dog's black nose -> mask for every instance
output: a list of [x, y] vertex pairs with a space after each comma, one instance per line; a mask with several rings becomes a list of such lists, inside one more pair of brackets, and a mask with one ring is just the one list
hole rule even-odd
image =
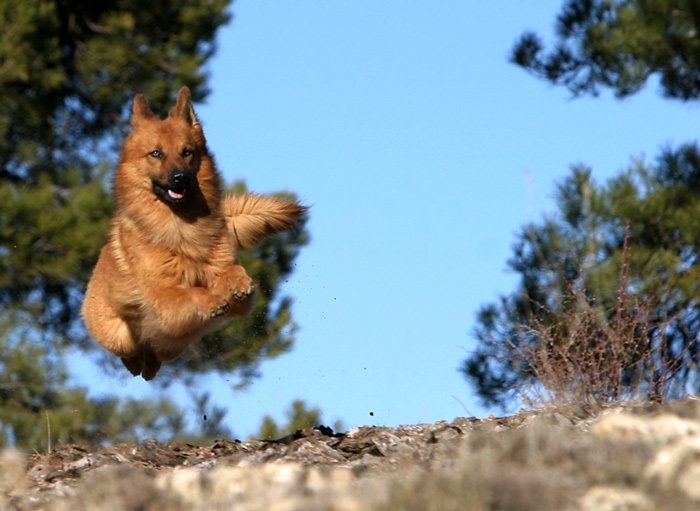
[[189, 173], [185, 171], [175, 171], [171, 173], [170, 180], [170, 184], [173, 186], [185, 188], [189, 184], [190, 177]]

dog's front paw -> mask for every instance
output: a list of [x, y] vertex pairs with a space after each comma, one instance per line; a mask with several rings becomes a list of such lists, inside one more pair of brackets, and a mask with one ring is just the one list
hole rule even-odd
[[234, 286], [230, 288], [230, 292], [231, 296], [237, 300], [241, 301], [245, 300], [254, 294], [255, 288], [254, 284], [252, 279], [248, 278], [246, 282], [239, 282]]
[[230, 299], [230, 309], [222, 313], [227, 317], [238, 317], [247, 315], [252, 309], [254, 305], [255, 286], [252, 280], [243, 267], [237, 264], [233, 264], [222, 273], [212, 291], [214, 295]]
[[239, 265], [235, 265], [230, 269], [226, 278], [227, 290], [230, 296], [239, 301], [244, 301], [251, 297], [254, 293], [255, 287], [253, 281], [246, 272], [244, 268]]
[[225, 315], [231, 308], [230, 304], [227, 300], [223, 299], [221, 303], [216, 308], [212, 308], [210, 312], [210, 318], [214, 319], [215, 318]]

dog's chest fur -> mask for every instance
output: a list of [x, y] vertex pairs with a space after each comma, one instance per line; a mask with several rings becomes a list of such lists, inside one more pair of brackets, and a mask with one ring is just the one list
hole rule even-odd
[[[228, 251], [220, 233], [225, 227], [223, 220], [217, 217], [201, 219], [193, 224], [182, 222], [173, 216], [161, 224], [159, 228], [144, 230], [142, 223], [124, 219], [115, 226], [112, 238], [113, 242], [113, 252], [118, 266], [123, 274], [137, 277], [142, 275], [156, 278], [163, 285], [180, 285], [184, 287], [200, 286], [207, 287], [216, 277], [214, 270], [222, 258], [234, 259], [233, 254]], [[158, 265], [147, 266], [147, 261], [159, 261]], [[131, 247], [140, 247], [137, 252]]]

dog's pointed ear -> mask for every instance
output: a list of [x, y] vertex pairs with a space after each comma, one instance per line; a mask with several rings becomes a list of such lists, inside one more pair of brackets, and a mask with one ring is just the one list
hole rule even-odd
[[169, 116], [176, 116], [182, 118], [192, 127], [199, 127], [200, 125], [195, 113], [191, 100], [191, 94], [189, 88], [183, 86], [179, 91], [175, 107], [169, 112]]
[[138, 94], [134, 99], [132, 108], [131, 125], [135, 128], [141, 121], [153, 119], [155, 116], [150, 110], [148, 106], [147, 100], [143, 94]]

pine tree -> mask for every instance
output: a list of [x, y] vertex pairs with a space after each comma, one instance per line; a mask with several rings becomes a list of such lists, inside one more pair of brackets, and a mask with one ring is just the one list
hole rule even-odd
[[267, 415], [263, 418], [259, 432], [254, 437], [259, 439], [268, 440], [274, 440], [292, 434], [301, 429], [312, 428], [321, 424], [321, 411], [318, 407], [308, 408], [303, 400], [298, 399], [293, 401], [286, 413], [287, 423], [280, 426], [276, 422], [271, 416]]
[[105, 238], [111, 200], [104, 180], [128, 124], [128, 106], [135, 93], [145, 93], [155, 109], [163, 110], [172, 103], [180, 86], [188, 85], [197, 101], [207, 96], [202, 66], [213, 53], [216, 29], [228, 21], [227, 0], [200, 1], [180, 0], [144, 5], [133, 0], [92, 2], [47, 0], [36, 2], [9, 0], [0, 5], [0, 129], [0, 229], [0, 307], [30, 310], [34, 325], [68, 339], [75, 336], [82, 290]]
[[[698, 237], [700, 233], [700, 150], [693, 144], [664, 150], [653, 166], [639, 161], [603, 186], [592, 181], [591, 170], [579, 165], [558, 187], [557, 214], [521, 229], [508, 266], [522, 277], [518, 291], [480, 309], [475, 332], [478, 348], [464, 362], [462, 370], [485, 403], [504, 405], [527, 384], [543, 387], [546, 376], [539, 369], [566, 368], [562, 375], [576, 374], [579, 382], [591, 386], [598, 375], [590, 368], [574, 367], [566, 349], [597, 348], [598, 363], [622, 362], [618, 390], [610, 391], [598, 386], [605, 399], [613, 399], [632, 386], [651, 395], [659, 393], [669, 396], [698, 391], [700, 381], [697, 365], [700, 312], [698, 308]], [[611, 88], [619, 98], [638, 92], [652, 75], [659, 75], [664, 96], [688, 101], [700, 97], [700, 4], [691, 0], [566, 0], [556, 22], [556, 44], [548, 53], [536, 33], [525, 32], [513, 48], [510, 60], [549, 83], [565, 85], [575, 96], [598, 94], [603, 87]], [[627, 358], [617, 358], [621, 348], [609, 349], [610, 336], [631, 342], [623, 347]], [[646, 383], [635, 380], [634, 371], [645, 370]], [[583, 324], [589, 330], [584, 342], [579, 342]]]
[[9, 444], [29, 452], [36, 450], [44, 452], [52, 447], [73, 443], [92, 446], [121, 442], [134, 442], [143, 438], [156, 437], [166, 439], [186, 434], [183, 415], [169, 399], [161, 398], [155, 401], [130, 399], [119, 399], [108, 396], [97, 399], [89, 399], [87, 389], [70, 384], [65, 362], [48, 346], [34, 338], [35, 333], [30, 328], [18, 329], [10, 322], [0, 324], [3, 329], [8, 327], [13, 334], [0, 337], [0, 446]]
[[[644, 308], [644, 318], [628, 333], [637, 349], [629, 353], [628, 369], [637, 363], [646, 364], [648, 382], [635, 381], [631, 373], [621, 379], [622, 385], [635, 385], [650, 396], [662, 391], [668, 398], [700, 390], [700, 374], [697, 370], [700, 329], [700, 310], [698, 304], [700, 241], [700, 148], [694, 144], [686, 144], [677, 149], [664, 149], [654, 165], [634, 160], [629, 169], [600, 186], [592, 179], [590, 169], [578, 166], [557, 187], [557, 212], [542, 221], [525, 226], [519, 233], [508, 266], [522, 278], [518, 290], [481, 309], [475, 334], [479, 346], [464, 362], [462, 370], [485, 403], [504, 405], [513, 397], [513, 392], [530, 383], [536, 384], [539, 377], [529, 354], [544, 353], [550, 366], [555, 365], [562, 351], [555, 349], [566, 344], [582, 318], [581, 307], [591, 308], [597, 326], [586, 341], [594, 343], [613, 327], [620, 299]], [[664, 358], [655, 362], [642, 358], [651, 351]], [[548, 346], [542, 344], [543, 336], [534, 334], [546, 331]], [[577, 293], [584, 294], [582, 300], [570, 299]], [[604, 399], [615, 399], [621, 396], [609, 394]], [[622, 282], [620, 276], [624, 270], [626, 277]], [[594, 379], [595, 374], [583, 375]]]
[[[87, 2], [76, 0], [6, 0], [0, 4], [0, 306], [0, 442], [29, 447], [48, 441], [96, 443], [147, 436], [188, 435], [182, 414], [167, 399], [154, 403], [110, 398], [90, 399], [86, 390], [71, 383], [65, 363], [66, 350], [98, 348], [80, 322], [79, 312], [85, 286], [106, 236], [112, 207], [109, 181], [118, 148], [127, 131], [131, 100], [136, 93], [145, 93], [155, 114], [165, 115], [181, 86], [188, 86], [196, 103], [208, 95], [204, 65], [214, 53], [216, 31], [229, 21], [228, 0], [175, 0], [146, 3], [130, 0]], [[255, 376], [259, 361], [286, 352], [293, 343], [294, 325], [291, 318], [291, 299], [279, 295], [279, 286], [293, 269], [295, 256], [308, 237], [302, 225], [296, 231], [265, 242], [260, 248], [240, 256], [259, 288], [254, 314], [211, 336], [169, 367], [185, 380], [210, 371], [238, 372], [242, 383]], [[219, 431], [212, 422], [205, 434], [207, 438]]]
[[639, 91], [653, 74], [660, 77], [662, 92], [666, 97], [684, 100], [697, 99], [700, 95], [700, 3], [694, 0], [566, 0], [556, 22], [556, 43], [551, 51], [545, 53], [542, 38], [532, 32], [525, 32], [512, 50], [512, 60], [533, 74], [551, 83], [564, 85], [575, 95], [598, 94], [601, 87], [610, 88], [621, 98]]

